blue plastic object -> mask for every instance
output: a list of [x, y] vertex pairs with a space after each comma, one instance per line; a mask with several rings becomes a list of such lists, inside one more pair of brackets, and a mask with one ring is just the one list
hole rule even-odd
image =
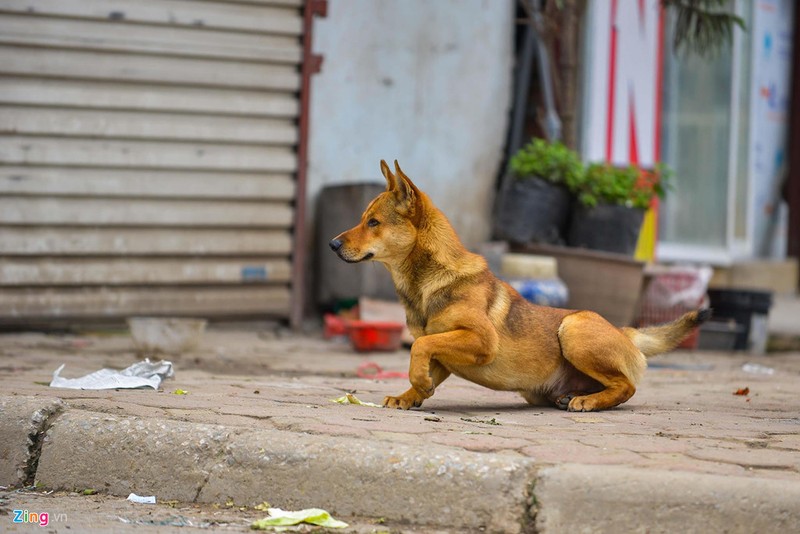
[[567, 286], [560, 279], [555, 278], [551, 279], [511, 279], [506, 281], [520, 293], [523, 298], [535, 304], [547, 306], [562, 307], [567, 304], [569, 294]]

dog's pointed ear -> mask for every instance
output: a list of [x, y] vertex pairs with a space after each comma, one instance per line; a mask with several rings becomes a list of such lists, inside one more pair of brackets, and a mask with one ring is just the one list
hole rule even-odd
[[402, 196], [413, 201], [413, 200], [419, 196], [419, 191], [415, 185], [401, 169], [397, 160], [394, 161], [395, 166], [395, 170], [398, 188], [403, 194]]
[[387, 182], [387, 191], [393, 191], [397, 190], [398, 183], [397, 182], [397, 176], [393, 175], [388, 165], [385, 160], [381, 160], [380, 165], [381, 171]]
[[395, 159], [395, 172], [397, 188], [393, 193], [399, 209], [417, 225], [419, 222], [419, 217], [422, 211], [420, 204], [422, 198], [419, 190], [402, 170]]

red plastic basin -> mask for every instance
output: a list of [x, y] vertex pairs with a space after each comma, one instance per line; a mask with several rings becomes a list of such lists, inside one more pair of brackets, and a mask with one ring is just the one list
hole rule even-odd
[[354, 348], [358, 351], [393, 351], [399, 349], [402, 343], [401, 338], [403, 327], [403, 323], [366, 321], [353, 320], [348, 322], [347, 326], [350, 339]]

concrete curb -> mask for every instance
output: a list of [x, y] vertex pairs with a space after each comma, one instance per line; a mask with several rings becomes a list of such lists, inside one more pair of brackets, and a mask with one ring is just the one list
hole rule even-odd
[[66, 406], [60, 399], [14, 396], [9, 397], [0, 397], [0, 467], [0, 485], [15, 486], [33, 482], [44, 435], [51, 422]]
[[239, 505], [252, 505], [267, 501], [284, 508], [322, 507], [342, 516], [382, 517], [395, 522], [463, 529], [485, 528], [489, 532], [522, 532], [530, 527], [528, 488], [535, 475], [533, 460], [516, 456], [474, 453], [431, 444], [423, 451], [408, 445], [270, 430], [257, 430], [165, 420], [118, 417], [79, 410], [68, 410], [48, 429], [35, 480], [48, 488], [78, 490], [89, 488], [116, 495], [138, 494], [156, 495], [159, 500], [225, 503], [229, 498]]
[[800, 485], [793, 481], [607, 465], [563, 464], [549, 467], [520, 455], [471, 452], [452, 447], [430, 444], [424, 447], [368, 439], [184, 422], [167, 419], [118, 416], [67, 407], [62, 400], [15, 396], [0, 399], [0, 485], [23, 485], [35, 481], [53, 489], [80, 490], [90, 488], [112, 495], [156, 495], [159, 500], [252, 505], [267, 501], [287, 509], [321, 507], [341, 516], [382, 517], [391, 522], [464, 531], [482, 528], [490, 532], [710, 532], [790, 532], [800, 521]]
[[535, 525], [538, 532], [743, 532], [794, 532], [800, 524], [800, 485], [789, 481], [656, 470], [619, 466], [604, 466], [572, 464], [540, 469], [534, 491], [537, 513]]

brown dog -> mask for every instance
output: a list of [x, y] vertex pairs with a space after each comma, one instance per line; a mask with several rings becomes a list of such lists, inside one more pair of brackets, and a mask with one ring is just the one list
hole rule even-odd
[[346, 262], [373, 260], [383, 263], [391, 273], [398, 295], [405, 308], [408, 326], [415, 339], [411, 349], [409, 376], [412, 387], [397, 397], [385, 397], [384, 406], [405, 409], [421, 405], [451, 373], [494, 390], [518, 391], [530, 404], [550, 403], [571, 411], [592, 411], [610, 408], [629, 400], [647, 365], [646, 357], [671, 350], [710, 315], [710, 310], [693, 311], [666, 325], [642, 329], [614, 327], [597, 313], [537, 306], [523, 299], [513, 288], [490, 273], [484, 258], [465, 249], [444, 214], [416, 187], [395, 162], [395, 175], [383, 160], [380, 166], [388, 188], [371, 202], [363, 214], [360, 224], [331, 240], [330, 246]]

